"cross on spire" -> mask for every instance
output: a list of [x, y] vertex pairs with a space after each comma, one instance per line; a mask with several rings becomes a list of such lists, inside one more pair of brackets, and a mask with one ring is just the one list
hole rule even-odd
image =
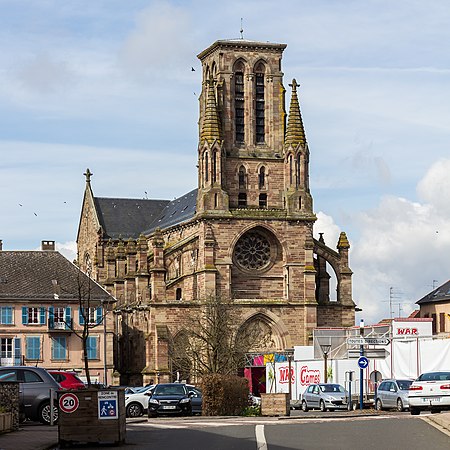
[[90, 172], [89, 168], [87, 168], [85, 173], [82, 174], [86, 177], [86, 183], [90, 184], [90, 179], [93, 174], [94, 173]]

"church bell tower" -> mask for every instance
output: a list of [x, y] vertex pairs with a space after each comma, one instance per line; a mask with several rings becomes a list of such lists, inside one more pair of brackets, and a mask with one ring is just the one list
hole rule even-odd
[[288, 118], [286, 117], [285, 92], [281, 62], [285, 44], [266, 43], [237, 39], [217, 41], [197, 56], [202, 62], [202, 92], [199, 100], [200, 106], [198, 159], [198, 187], [197, 214], [204, 216], [231, 216], [233, 212], [245, 210], [247, 215], [257, 211], [260, 217], [266, 211], [273, 211], [280, 217], [313, 219], [312, 200], [309, 189], [309, 152], [302, 121], [297, 93], [298, 85], [294, 79], [291, 84], [292, 92]]

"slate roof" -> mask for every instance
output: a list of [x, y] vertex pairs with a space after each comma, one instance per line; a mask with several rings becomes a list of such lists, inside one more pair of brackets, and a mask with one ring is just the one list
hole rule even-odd
[[99, 220], [107, 238], [117, 239], [121, 238], [126, 239], [131, 238], [136, 239], [145, 230], [149, 228], [151, 223], [159, 216], [164, 207], [171, 202], [167, 200], [137, 199], [115, 198], [108, 198], [94, 197], [95, 205]]
[[189, 220], [195, 216], [196, 211], [197, 189], [195, 189], [180, 197], [175, 199], [166, 205], [159, 215], [154, 221], [149, 228], [145, 230], [145, 234], [148, 234], [152, 232], [158, 227], [162, 229], [168, 228], [168, 227], [180, 224]]
[[415, 303], [417, 304], [437, 303], [440, 302], [450, 302], [450, 280], [445, 283], [422, 298]]
[[[79, 288], [86, 293], [89, 287], [91, 301], [116, 301], [112, 296], [93, 280], [89, 281], [88, 277], [73, 264], [57, 251], [0, 251], [0, 299], [17, 300], [34, 300], [45, 301], [50, 300], [55, 302], [55, 293], [59, 295], [59, 301], [79, 301]], [[56, 288], [52, 280], [58, 281]]]

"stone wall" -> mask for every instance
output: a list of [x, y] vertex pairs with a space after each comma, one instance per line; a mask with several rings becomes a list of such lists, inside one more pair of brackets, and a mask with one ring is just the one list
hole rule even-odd
[[19, 382], [0, 382], [0, 406], [7, 412], [11, 412], [13, 415], [12, 430], [19, 430]]

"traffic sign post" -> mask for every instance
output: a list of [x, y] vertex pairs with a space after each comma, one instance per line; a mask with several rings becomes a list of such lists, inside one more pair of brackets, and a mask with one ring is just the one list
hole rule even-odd
[[[363, 399], [364, 379], [363, 381], [364, 373], [364, 369], [368, 364], [368, 360], [364, 356], [364, 343], [360, 344], [360, 357], [358, 361], [358, 364], [360, 368], [360, 409], [362, 412], [363, 408]], [[362, 318], [360, 321], [360, 335], [363, 341], [364, 341], [364, 321]]]
[[61, 395], [59, 399], [59, 406], [62, 412], [67, 413], [72, 413], [76, 411], [78, 409], [79, 405], [79, 400], [78, 398], [75, 394], [71, 393], [66, 393], [62, 395]]
[[354, 338], [350, 338], [346, 339], [347, 345], [388, 345], [390, 342], [390, 340], [386, 338], [371, 338], [358, 337]]

